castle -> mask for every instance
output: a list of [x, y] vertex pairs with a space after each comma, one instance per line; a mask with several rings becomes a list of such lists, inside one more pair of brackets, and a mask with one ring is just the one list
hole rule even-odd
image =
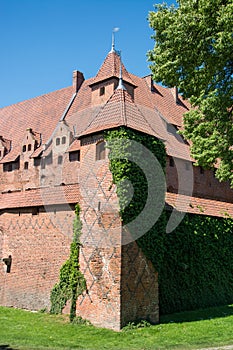
[[80, 266], [86, 280], [87, 289], [77, 300], [77, 313], [96, 325], [118, 330], [131, 321], [138, 319], [148, 319], [155, 324], [159, 319], [158, 275], [151, 263], [145, 256], [135, 241], [128, 240], [122, 244], [122, 224], [119, 212], [116, 190], [109, 167], [108, 150], [105, 146], [104, 131], [117, 129], [123, 126], [146, 135], [150, 135], [162, 141], [166, 149], [166, 194], [164, 206], [174, 212], [174, 220], [167, 229], [171, 231], [182, 219], [177, 213], [189, 213], [221, 217], [227, 214], [233, 215], [233, 193], [228, 183], [219, 183], [211, 170], [205, 170], [194, 165], [194, 160], [190, 157], [189, 144], [177, 132], [182, 126], [183, 114], [189, 110], [190, 104], [178, 95], [176, 87], [171, 89], [154, 84], [150, 75], [142, 78], [127, 71], [118, 54], [113, 47], [106, 57], [95, 77], [85, 80], [82, 72], [74, 71], [72, 86], [0, 109], [0, 256], [1, 260], [0, 277], [0, 305], [10, 306], [34, 310], [39, 310], [50, 306], [50, 292], [54, 284], [58, 281], [60, 268], [69, 255], [75, 204], [80, 203], [83, 227]]

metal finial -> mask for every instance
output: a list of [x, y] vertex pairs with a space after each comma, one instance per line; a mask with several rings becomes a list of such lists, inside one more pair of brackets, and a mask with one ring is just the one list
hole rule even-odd
[[120, 62], [119, 77], [119, 83], [117, 89], [117, 90], [120, 89], [126, 90], [126, 89], [123, 83], [122, 74], [122, 64], [121, 55], [121, 51], [118, 51], [118, 53], [120, 58]]
[[115, 52], [115, 33], [119, 31], [120, 28], [116, 27], [114, 29], [113, 27], [112, 36], [112, 45], [110, 53], [111, 52]]

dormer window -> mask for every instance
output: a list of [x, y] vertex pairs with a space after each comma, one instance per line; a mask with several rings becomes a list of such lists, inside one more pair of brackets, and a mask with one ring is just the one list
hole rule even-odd
[[105, 87], [103, 86], [104, 87], [100, 87], [99, 94], [101, 96], [103, 96], [105, 93]]

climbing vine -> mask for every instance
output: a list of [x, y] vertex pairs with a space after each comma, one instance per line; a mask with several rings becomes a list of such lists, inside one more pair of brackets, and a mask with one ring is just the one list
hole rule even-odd
[[233, 303], [233, 220], [230, 218], [219, 218], [200, 215], [186, 214], [185, 218], [175, 230], [166, 236], [164, 243], [165, 253], [163, 262], [159, 277], [160, 299], [160, 313], [165, 314], [186, 310], [189, 310]]
[[75, 218], [73, 224], [73, 238], [72, 242], [70, 246], [70, 256], [68, 260], [63, 264], [60, 270], [60, 279], [58, 283], [54, 285], [50, 295], [51, 305], [50, 313], [55, 314], [61, 313], [65, 306], [69, 299], [71, 303], [70, 310], [70, 322], [76, 317], [76, 302], [78, 297], [86, 288], [86, 284], [85, 279], [83, 275], [80, 270], [79, 261], [79, 252], [81, 244], [80, 242], [80, 238], [82, 226], [80, 218], [80, 206], [77, 204], [75, 208]]
[[[124, 225], [132, 222], [141, 213], [145, 206], [149, 195], [148, 186], [148, 181], [156, 181], [156, 177], [148, 169], [150, 169], [150, 161], [143, 150], [147, 149], [150, 153], [159, 163], [160, 168], [164, 176], [164, 172], [166, 161], [166, 156], [164, 144], [159, 140], [152, 136], [143, 134], [124, 127], [114, 130], [105, 132], [105, 138], [107, 142], [107, 146], [110, 150], [109, 156], [110, 162], [110, 168], [113, 177], [113, 181], [117, 186], [117, 192], [119, 200], [120, 210], [121, 217]], [[146, 256], [152, 261], [157, 271], [159, 271], [163, 260], [164, 248], [164, 236], [166, 220], [166, 216], [164, 210], [156, 222], [152, 221], [151, 228], [143, 235], [138, 240], [137, 227], [135, 227], [134, 232], [130, 232], [131, 236], [134, 237]], [[145, 213], [145, 220], [150, 220], [153, 213], [154, 208], [149, 206]], [[164, 187], [161, 187], [163, 201], [165, 194]], [[158, 182], [158, 186], [161, 186], [161, 177]], [[132, 186], [133, 188], [133, 198], [128, 202], [132, 195]], [[156, 203], [157, 198], [154, 198], [154, 203]], [[147, 169], [146, 175], [143, 169]]]
[[[160, 313], [164, 314], [224, 304], [233, 303], [233, 218], [218, 218], [199, 215], [187, 214], [180, 224], [173, 232], [166, 234], [165, 229], [170, 213], [164, 210], [159, 218], [147, 233], [136, 241], [146, 256], [150, 259], [159, 274], [159, 287]], [[116, 130], [106, 131], [105, 136], [109, 150], [110, 168], [113, 177], [113, 181], [117, 186], [117, 192], [119, 200], [121, 217], [124, 225], [130, 222], [141, 213], [147, 200], [148, 192], [147, 178], [132, 156], [130, 144], [132, 140], [143, 145], [153, 153], [164, 170], [166, 157], [164, 146], [161, 141], [153, 137], [123, 127]], [[142, 154], [138, 154], [142, 164], [148, 160]], [[134, 190], [132, 199], [129, 201], [132, 185]], [[156, 195], [153, 201], [157, 201]], [[139, 146], [138, 152], [142, 151]]]

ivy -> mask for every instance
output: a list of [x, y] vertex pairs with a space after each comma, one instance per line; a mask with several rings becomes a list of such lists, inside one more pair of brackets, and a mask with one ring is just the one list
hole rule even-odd
[[[170, 213], [164, 210], [158, 220], [143, 236], [137, 239], [137, 243], [145, 254], [151, 261], [159, 274], [160, 314], [166, 314], [181, 311], [233, 303], [233, 218], [218, 218], [201, 215], [186, 214], [185, 218], [173, 232], [166, 234], [165, 229]], [[162, 142], [156, 138], [123, 127], [116, 130], [106, 131], [105, 136], [107, 146], [110, 150], [109, 157], [113, 181], [117, 186], [117, 192], [119, 200], [121, 217], [124, 225], [135, 219], [145, 207], [148, 195], [148, 179], [136, 162], [139, 157], [142, 165], [148, 160], [140, 153], [140, 146], [135, 162], [131, 150], [131, 140], [145, 146], [158, 160], [163, 170], [165, 167], [166, 153]], [[129, 203], [132, 186], [134, 190], [132, 198]], [[153, 201], [157, 201], [156, 195]], [[134, 236], [134, 232], [130, 233]]]
[[190, 310], [212, 306], [228, 304], [233, 302], [233, 220], [230, 218], [219, 218], [200, 215], [187, 214], [180, 225], [171, 233], [166, 235], [164, 242], [165, 253], [163, 262], [159, 277], [160, 299], [160, 313], [165, 314], [186, 310]]
[[[145, 148], [159, 162], [159, 166], [164, 176], [164, 172], [166, 161], [166, 154], [164, 144], [156, 138], [124, 127], [114, 130], [110, 130], [105, 133], [105, 138], [107, 142], [107, 146], [110, 150], [109, 156], [110, 162], [110, 168], [113, 177], [113, 181], [117, 186], [117, 193], [119, 200], [120, 210], [120, 214], [124, 225], [131, 223], [144, 209], [148, 199], [151, 194], [148, 190], [148, 181], [156, 181], [154, 174], [149, 172], [150, 166], [150, 159], [145, 154]], [[157, 271], [159, 271], [163, 260], [164, 248], [164, 236], [166, 221], [166, 216], [164, 210], [154, 225], [153, 219], [153, 205], [145, 211], [144, 220], [152, 220], [151, 228], [138, 239], [138, 229], [136, 225], [130, 233], [132, 237], [136, 239], [138, 244], [144, 253], [153, 263]], [[157, 189], [163, 192], [161, 197], [164, 201], [165, 191], [165, 186]], [[155, 186], [161, 187], [161, 177]], [[155, 204], [157, 199], [155, 194], [153, 201]], [[147, 173], [144, 172], [143, 169], [147, 169]], [[133, 186], [133, 195], [131, 199], [132, 190]], [[143, 227], [143, 220], [141, 224]]]
[[86, 288], [86, 284], [85, 279], [83, 275], [80, 270], [79, 261], [79, 252], [81, 244], [80, 242], [80, 238], [82, 226], [80, 218], [80, 206], [77, 204], [75, 208], [75, 218], [73, 224], [73, 238], [72, 242], [70, 246], [70, 256], [68, 260], [63, 264], [60, 270], [60, 279], [58, 283], [52, 289], [50, 297], [51, 305], [50, 313], [55, 314], [61, 313], [69, 299], [71, 301], [70, 314], [70, 321], [73, 321], [76, 316], [76, 302], [78, 297]]

